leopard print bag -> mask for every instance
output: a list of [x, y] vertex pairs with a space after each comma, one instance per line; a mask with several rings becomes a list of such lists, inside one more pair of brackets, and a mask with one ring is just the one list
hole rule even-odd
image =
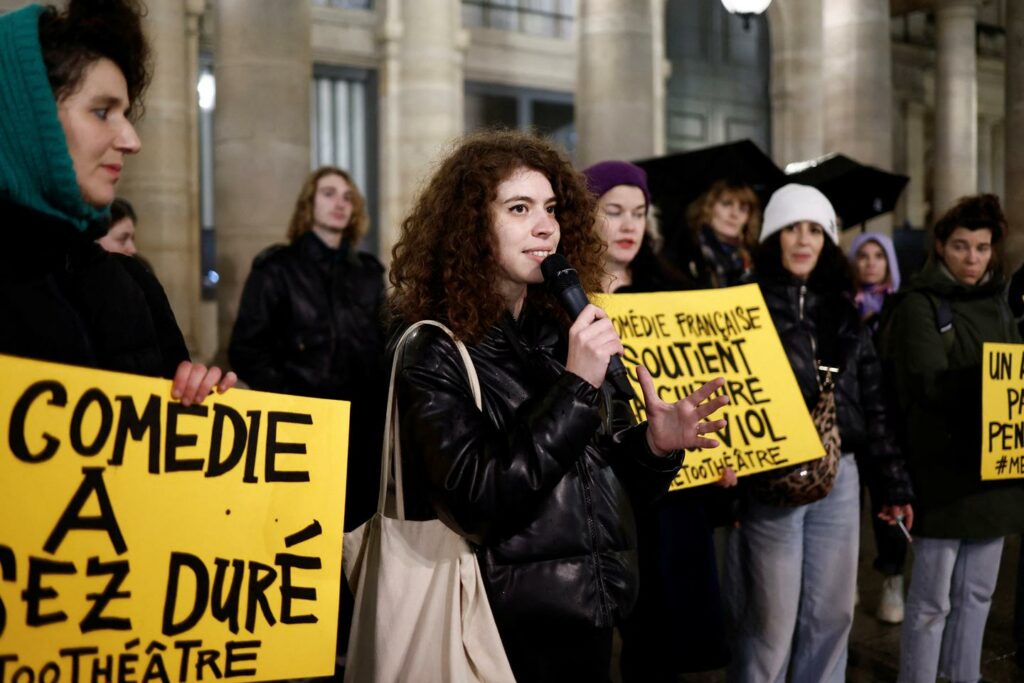
[[811, 413], [812, 420], [821, 438], [826, 454], [821, 458], [774, 470], [752, 476], [752, 496], [761, 503], [778, 507], [797, 507], [820, 500], [830, 493], [837, 476], [840, 453], [840, 443], [832, 368], [819, 368], [825, 371], [825, 379], [821, 383], [821, 391], [817, 402]]

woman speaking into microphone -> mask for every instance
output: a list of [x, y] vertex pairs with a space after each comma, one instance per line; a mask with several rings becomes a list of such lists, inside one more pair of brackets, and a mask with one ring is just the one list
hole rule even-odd
[[637, 592], [634, 511], [666, 492], [686, 449], [718, 445], [704, 435], [725, 425], [705, 420], [728, 401], [724, 396], [710, 398], [723, 382], [716, 379], [680, 402], [668, 405], [657, 398], [649, 373], [637, 368], [649, 420], [636, 426], [625, 404], [615, 402], [605, 381], [610, 359], [624, 350], [610, 320], [600, 308], [589, 304], [572, 320], [543, 282], [541, 261], [557, 251], [576, 269], [584, 292], [600, 291], [603, 244], [594, 229], [595, 201], [564, 155], [546, 140], [506, 130], [466, 137], [442, 163], [420, 194], [393, 251], [391, 305], [400, 330], [424, 318], [443, 322], [467, 347], [482, 388], [482, 411], [476, 407], [465, 368], [453, 341], [440, 329], [429, 325], [415, 330], [402, 348], [396, 376], [407, 518], [439, 518], [476, 547], [490, 604], [515, 677], [522, 681], [608, 680], [613, 626], [632, 608]]

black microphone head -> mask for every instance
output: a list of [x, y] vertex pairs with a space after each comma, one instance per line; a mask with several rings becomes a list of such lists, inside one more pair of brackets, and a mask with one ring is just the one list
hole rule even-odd
[[575, 286], [579, 287], [580, 283], [577, 271], [572, 267], [564, 256], [557, 253], [553, 253], [544, 259], [541, 264], [541, 268], [544, 279], [549, 288], [556, 294], [561, 292], [570, 287]]

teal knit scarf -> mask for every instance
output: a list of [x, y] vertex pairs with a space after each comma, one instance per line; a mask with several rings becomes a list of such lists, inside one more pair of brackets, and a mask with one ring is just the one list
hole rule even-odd
[[109, 217], [109, 209], [98, 209], [86, 203], [80, 191], [53, 95], [44, 66], [38, 32], [38, 18], [45, 9], [38, 5], [31, 5], [0, 17], [0, 198], [66, 220], [83, 232], [90, 223]]

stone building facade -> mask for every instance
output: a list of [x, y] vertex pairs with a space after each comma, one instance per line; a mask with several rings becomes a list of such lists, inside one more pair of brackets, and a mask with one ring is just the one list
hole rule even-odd
[[[436, 158], [464, 131], [482, 125], [533, 126], [567, 144], [580, 166], [605, 158], [641, 158], [746, 136], [755, 139], [780, 165], [836, 152], [912, 177], [896, 212], [871, 226], [885, 231], [895, 224], [921, 227], [958, 196], [982, 190], [1001, 194], [1011, 219], [1010, 264], [1024, 260], [1024, 5], [1014, 0], [774, 0], [764, 16], [745, 19], [726, 14], [719, 0], [148, 0], [147, 26], [155, 49], [155, 75], [140, 128], [144, 151], [127, 165], [121, 193], [135, 203], [140, 219], [138, 243], [163, 283], [195, 357], [210, 360], [225, 347], [252, 257], [273, 242], [281, 242], [300, 184], [310, 168], [325, 161], [351, 167], [369, 195], [375, 228], [365, 247], [386, 261], [403, 216]], [[196, 84], [215, 75], [215, 106], [210, 87], [201, 104]], [[0, 0], [0, 10], [21, 6], [21, 0]]]

